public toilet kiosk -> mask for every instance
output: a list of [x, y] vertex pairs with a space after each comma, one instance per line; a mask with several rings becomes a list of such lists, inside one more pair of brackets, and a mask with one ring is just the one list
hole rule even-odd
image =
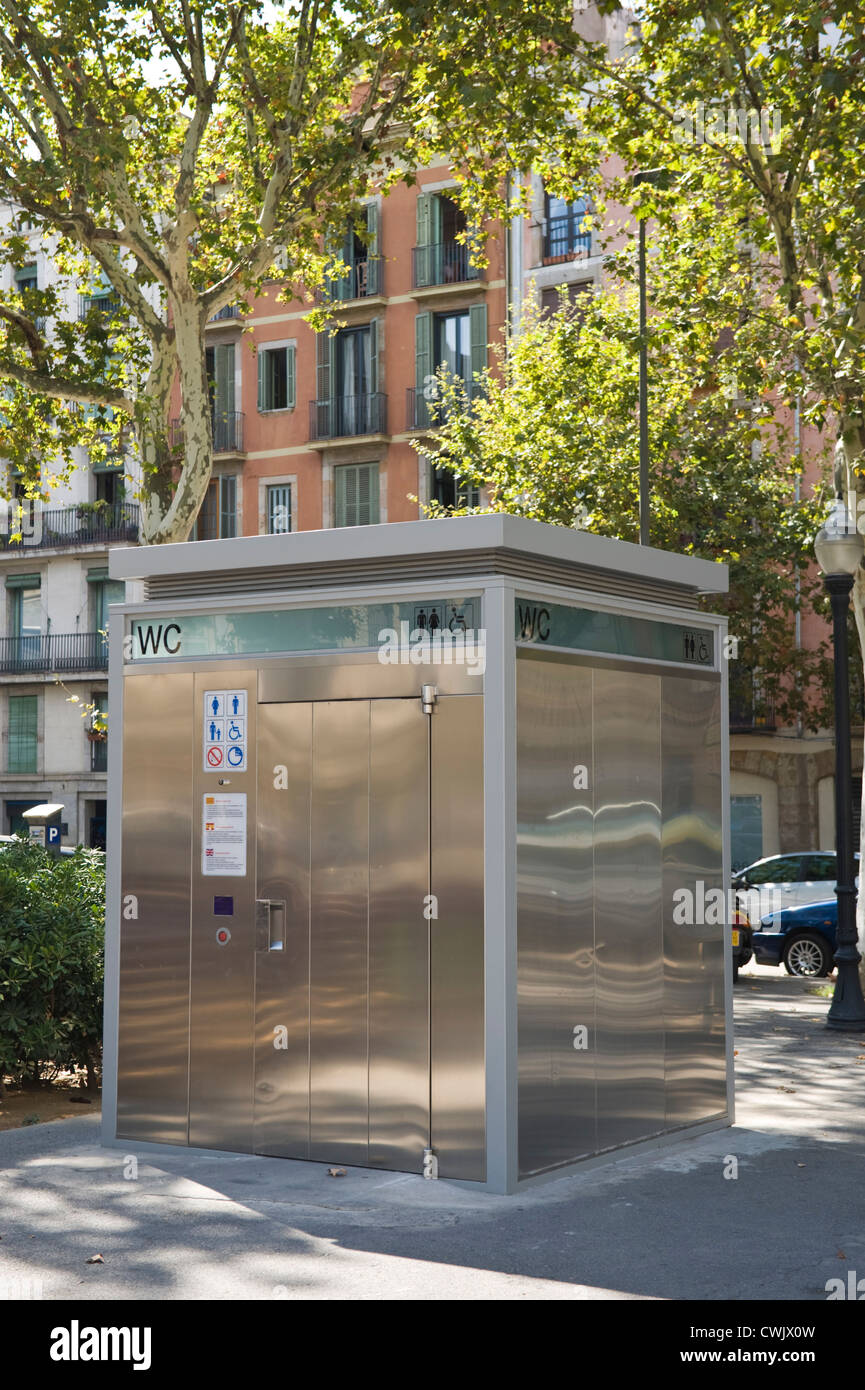
[[726, 590], [724, 566], [501, 514], [111, 551], [111, 578], [135, 581], [142, 600], [112, 607], [110, 625], [109, 865], [104, 1096], [104, 1142], [121, 1146], [176, 1145], [404, 1171], [511, 1192], [522, 1182], [644, 1142], [661, 1143], [732, 1123], [731, 960], [724, 916], [703, 907], [729, 881], [725, 621], [696, 609], [697, 595]]

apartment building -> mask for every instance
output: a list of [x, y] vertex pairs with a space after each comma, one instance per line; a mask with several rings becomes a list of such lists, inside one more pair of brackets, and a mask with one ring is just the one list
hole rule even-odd
[[[107, 649], [108, 605], [125, 597], [124, 585], [111, 582], [108, 575], [108, 552], [111, 545], [137, 543], [139, 510], [134, 498], [139, 483], [134, 459], [127, 454], [93, 466], [82, 449], [69, 483], [52, 490], [48, 503], [36, 506], [24, 500], [22, 483], [8, 468], [5, 483], [10, 502], [0, 501], [0, 736], [0, 827], [5, 835], [24, 827], [23, 810], [45, 801], [63, 803], [63, 841], [99, 847], [105, 846], [107, 742], [81, 711], [90, 705], [107, 708]], [[18, 287], [44, 287], [57, 279], [50, 253], [37, 232], [28, 233], [33, 260], [17, 276]], [[68, 304], [67, 311], [85, 315], [100, 304], [100, 296], [87, 294]]]
[[[255, 300], [226, 307], [205, 329], [213, 411], [214, 473], [192, 540], [413, 520], [433, 498], [447, 504], [464, 497], [452, 475], [437, 472], [422, 445], [441, 418], [434, 373], [442, 362], [472, 400], [493, 344], [520, 330], [521, 304], [532, 294], [543, 310], [556, 306], [563, 284], [571, 301], [602, 283], [604, 264], [585, 198], [557, 199], [532, 175], [529, 213], [506, 230], [490, 224], [480, 230], [486, 265], [473, 265], [464, 218], [454, 200], [454, 170], [445, 163], [418, 171], [416, 184], [369, 196], [362, 225], [335, 229], [332, 243], [342, 270], [327, 287], [337, 326], [332, 334], [316, 334], [305, 320], [312, 302], [283, 299], [284, 286], [274, 279]], [[107, 547], [137, 541], [135, 462], [127, 457], [97, 471], [83, 458], [68, 487], [52, 495], [37, 544], [0, 545], [6, 600], [0, 648], [3, 767], [0, 789], [5, 833], [19, 824], [22, 809], [40, 799], [64, 801], [69, 840], [99, 843], [104, 820], [105, 744], [89, 734], [67, 693], [99, 703], [105, 692], [104, 630], [107, 604], [121, 597], [107, 582]], [[834, 840], [832, 736], [779, 726], [750, 673], [732, 670], [731, 775], [734, 862], [747, 862], [763, 854], [832, 847]], [[51, 275], [50, 262], [34, 241], [31, 277]], [[819, 440], [798, 432], [804, 460], [817, 455]], [[798, 637], [807, 643], [821, 640], [820, 624], [813, 620]], [[854, 770], [861, 770], [861, 734], [853, 738]], [[171, 427], [179, 455], [182, 445], [179, 411]]]

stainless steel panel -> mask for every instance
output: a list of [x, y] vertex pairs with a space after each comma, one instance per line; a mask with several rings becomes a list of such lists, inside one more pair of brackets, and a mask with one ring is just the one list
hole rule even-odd
[[343, 652], [338, 655], [298, 656], [262, 661], [259, 672], [259, 702], [264, 703], [341, 700], [368, 698], [416, 698], [424, 682], [436, 684], [441, 694], [480, 694], [483, 689], [483, 675], [472, 675], [465, 664], [412, 665], [384, 664], [368, 653]]
[[[517, 853], [518, 937], [519, 1171], [523, 1176], [596, 1151], [596, 1054], [593, 889], [593, 826], [592, 671], [569, 663], [542, 661], [520, 656], [517, 662]], [[586, 1028], [586, 1047], [575, 1048], [575, 1028]], [[574, 773], [584, 767], [586, 780]]]
[[149, 675], [126, 682], [124, 702], [122, 897], [137, 899], [137, 918], [122, 918], [120, 946], [118, 1092], [117, 1136], [177, 1144], [187, 1143], [188, 1091], [188, 1029], [191, 831], [188, 811], [192, 782], [193, 708], [191, 674]]
[[[192, 804], [192, 920], [190, 974], [190, 1090], [189, 1143], [197, 1146], [246, 1152], [253, 1148], [253, 1118], [256, 782], [253, 751], [256, 746], [256, 675], [248, 670], [215, 680], [212, 673], [195, 674], [193, 754], [194, 778]], [[218, 775], [201, 770], [204, 691], [229, 687], [247, 692], [248, 771], [225, 773], [222, 786]], [[247, 795], [246, 877], [201, 875], [202, 800], [206, 794], [230, 792]], [[235, 911], [231, 917], [215, 915], [215, 897], [232, 897]], [[217, 942], [217, 930], [227, 926], [232, 938], [223, 946]]]
[[[665, 1062], [667, 1127], [698, 1122], [726, 1111], [724, 963], [724, 927], [710, 906], [706, 912], [706, 894], [723, 887], [721, 814], [722, 810], [720, 694], [719, 684], [667, 676], [662, 684], [663, 821], [662, 835], [666, 1053]], [[692, 922], [673, 919], [686, 917], [687, 893], [693, 906]]]
[[419, 699], [375, 701], [370, 704], [369, 984], [369, 1165], [420, 1173], [429, 1136], [429, 923], [423, 914], [429, 887], [429, 719], [423, 714]]
[[[257, 1153], [306, 1158], [309, 1152], [309, 953], [312, 706], [308, 704], [262, 706], [258, 711], [258, 823], [257, 878], [259, 897], [285, 905], [280, 913], [283, 949], [270, 949], [278, 930], [269, 909], [263, 915], [255, 959], [256, 1008], [254, 1149]], [[275, 775], [276, 768], [285, 769], [285, 776]]]
[[485, 1176], [485, 1139], [483, 815], [483, 702], [481, 697], [446, 697], [438, 700], [431, 718], [431, 890], [438, 902], [438, 918], [431, 923], [431, 1133], [441, 1176], [482, 1181]]
[[311, 827], [310, 1068], [310, 1158], [366, 1165], [368, 1148], [368, 968], [369, 946], [368, 895], [369, 855], [369, 703], [360, 701], [317, 703], [313, 711], [313, 790]]
[[661, 1131], [664, 1120], [663, 955], [661, 908], [661, 808], [660, 678], [630, 670], [618, 672], [606, 670], [593, 672], [593, 726], [595, 794], [595, 845], [594, 852], [597, 1037], [598, 1148], [606, 1149]]

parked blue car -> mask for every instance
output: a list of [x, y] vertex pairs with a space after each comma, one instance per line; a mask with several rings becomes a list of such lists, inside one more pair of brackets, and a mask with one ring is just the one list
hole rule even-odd
[[834, 954], [836, 947], [837, 897], [828, 900], [785, 909], [762, 917], [759, 930], [753, 933], [752, 944], [756, 964], [777, 966], [782, 963], [790, 975], [820, 978], [827, 976], [834, 967]]

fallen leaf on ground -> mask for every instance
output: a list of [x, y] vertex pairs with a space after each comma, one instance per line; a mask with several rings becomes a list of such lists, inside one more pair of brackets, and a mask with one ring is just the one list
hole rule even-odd
[[329, 1177], [341, 1177], [346, 1175], [346, 1170], [343, 1168], [338, 1168], [332, 1167], [327, 1170]]
[[104, 1257], [100, 1254], [96, 1254], [87, 1258], [86, 1263], [91, 1264], [104, 1264]]

